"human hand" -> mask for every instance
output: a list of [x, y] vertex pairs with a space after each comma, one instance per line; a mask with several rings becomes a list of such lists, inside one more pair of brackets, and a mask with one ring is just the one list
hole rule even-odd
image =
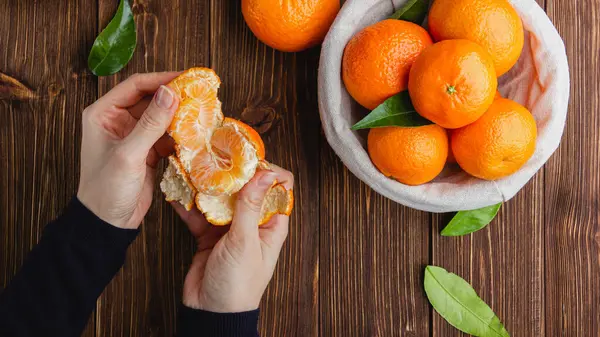
[[[116, 86], [105, 95], [84, 110], [83, 121], [80, 182], [77, 197], [85, 206], [101, 219], [119, 228], [137, 228], [151, 205], [156, 166], [160, 158], [169, 154], [173, 148], [172, 140], [165, 133], [179, 104], [177, 96], [165, 85], [177, 76], [180, 72], [165, 72], [161, 73], [135, 74]], [[153, 94], [154, 98], [146, 97]]]
[[198, 210], [186, 211], [184, 207], [177, 203], [171, 203], [182, 218], [197, 241], [197, 250], [184, 283], [183, 294], [183, 304], [188, 307], [214, 312], [242, 312], [256, 309], [267, 286], [272, 277], [280, 252], [288, 233], [289, 216], [275, 215], [265, 224], [259, 227], [260, 211], [264, 197], [274, 180], [283, 183], [286, 189], [293, 188], [293, 177], [291, 173], [271, 164], [271, 170], [258, 171], [239, 193], [235, 206], [234, 217], [230, 227], [219, 227], [210, 225]]

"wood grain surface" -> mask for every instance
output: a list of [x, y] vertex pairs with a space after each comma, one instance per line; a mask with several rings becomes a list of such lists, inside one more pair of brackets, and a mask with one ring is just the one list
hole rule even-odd
[[574, 1], [547, 0], [546, 10], [565, 42], [571, 77], [571, 96], [567, 121], [561, 146], [545, 166], [544, 185], [545, 270], [546, 336], [600, 336], [600, 289], [600, 130], [600, 61], [597, 54], [600, 49], [600, 4], [598, 0]]
[[[0, 72], [12, 77], [33, 90], [39, 98], [23, 101], [0, 100], [0, 284], [4, 286], [18, 270], [28, 252], [39, 239], [44, 225], [57, 216], [76, 192], [79, 175], [79, 158], [81, 131], [81, 111], [97, 99], [97, 79], [87, 70], [87, 54], [97, 33], [96, 20], [98, 9], [95, 3], [85, 0], [42, 2], [10, 0], [0, 2]], [[92, 317], [84, 336], [94, 336]]]
[[[97, 33], [109, 22], [119, 0], [56, 0], [36, 1], [0, 0], [0, 72], [32, 90], [33, 97], [0, 97], [0, 287], [9, 282], [40, 235], [44, 225], [58, 215], [78, 188], [81, 111], [120, 81], [137, 72], [181, 70], [194, 66], [214, 67], [223, 82], [220, 94], [225, 115], [244, 120], [260, 132], [265, 142], [268, 160], [294, 172], [296, 203], [289, 234], [274, 277], [264, 296], [259, 329], [262, 336], [464, 336], [441, 318], [429, 305], [422, 287], [424, 267], [428, 264], [442, 266], [466, 279], [499, 316], [513, 336], [600, 336], [600, 207], [599, 203], [600, 183], [600, 3], [596, 0], [539, 0], [565, 41], [571, 74], [571, 98], [564, 136], [559, 150], [516, 197], [502, 207], [500, 214], [488, 228], [465, 237], [449, 238], [438, 235], [451, 215], [426, 213], [406, 208], [377, 194], [348, 171], [328, 145], [320, 129], [316, 85], [319, 48], [295, 54], [277, 52], [258, 41], [244, 23], [239, 1], [205, 0], [135, 0], [133, 5], [139, 41], [132, 61], [117, 75], [97, 79], [87, 68], [87, 55]], [[125, 266], [100, 298], [83, 336], [173, 336], [183, 280], [195, 249], [187, 230], [157, 190], [154, 202], [143, 224], [143, 231], [130, 249]]]

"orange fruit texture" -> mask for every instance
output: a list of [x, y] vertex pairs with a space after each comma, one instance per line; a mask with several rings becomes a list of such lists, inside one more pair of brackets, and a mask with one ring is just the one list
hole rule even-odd
[[416, 111], [424, 117], [441, 126], [448, 129], [460, 128], [477, 120], [488, 108], [492, 104], [497, 87], [497, 81], [493, 63], [488, 53], [475, 43], [467, 40], [447, 40], [433, 44], [422, 52], [417, 58], [410, 71], [408, 88], [411, 99]]
[[447, 132], [449, 144], [448, 147], [448, 156], [446, 162], [449, 164], [455, 164], [457, 163], [453, 153], [452, 150], [451, 143], [452, 129], [448, 129]]
[[524, 42], [524, 34], [521, 20], [514, 8], [507, 0], [435, 0], [430, 9], [428, 17], [429, 30], [433, 38], [437, 41], [452, 39], [468, 39], [481, 45], [491, 56], [494, 63], [497, 76], [503, 75], [516, 63], [521, 53]]
[[220, 80], [213, 70], [193, 68], [189, 70], [169, 84], [179, 96], [180, 103], [168, 131], [175, 142], [177, 155], [187, 172], [192, 183], [201, 193], [213, 195], [231, 194], [240, 190], [243, 186], [255, 173], [259, 159], [257, 154], [256, 145], [240, 131], [237, 123], [225, 122], [221, 109], [221, 104], [217, 97]]
[[[252, 128], [243, 122], [223, 116], [220, 102], [216, 96], [221, 81], [213, 70], [206, 68], [191, 68], [168, 84], [174, 91], [181, 101], [168, 130], [169, 135], [174, 139], [176, 154], [169, 157], [169, 165], [164, 173], [161, 188], [165, 195], [167, 201], [175, 201], [180, 203], [189, 211], [194, 205], [203, 212], [208, 221], [216, 225], [222, 225], [230, 223], [233, 216], [233, 205], [237, 197], [237, 193], [254, 175], [258, 168], [268, 169], [268, 165], [265, 161], [265, 147], [260, 135]], [[261, 224], [267, 222], [274, 213], [289, 214], [293, 206], [293, 193], [285, 189], [282, 184], [275, 184], [268, 192], [263, 205], [263, 214]]]
[[448, 138], [446, 130], [435, 124], [417, 127], [387, 127], [370, 129], [367, 142], [369, 154], [374, 165], [385, 175], [408, 185], [419, 185], [431, 181], [443, 170], [448, 154]]
[[[233, 217], [237, 195], [227, 195], [213, 196], [202, 194], [198, 194], [195, 201], [198, 208], [205, 216], [211, 224], [219, 226], [231, 224]], [[261, 210], [261, 218], [259, 225], [267, 223], [273, 215], [278, 214], [290, 215], [293, 207], [293, 194], [291, 190], [287, 190], [282, 183], [275, 183], [268, 192], [263, 203]]]
[[411, 66], [417, 57], [424, 49], [432, 44], [432, 40], [426, 30], [415, 24], [407, 21], [388, 19], [376, 23], [365, 28], [354, 36], [345, 47], [342, 64], [342, 77], [346, 88], [352, 97], [360, 104], [371, 111], [388, 98], [407, 89], [409, 71]]
[[256, 130], [248, 125], [238, 120], [229, 117], [225, 117], [223, 124], [234, 124], [238, 127], [239, 131], [243, 133], [246, 138], [253, 144], [256, 149], [258, 158], [260, 160], [265, 160], [265, 148], [264, 143], [262, 139]]
[[259, 40], [275, 49], [286, 52], [297, 52], [314, 46], [322, 42], [337, 14], [340, 8], [340, 0], [312, 0], [292, 1], [270, 0], [242, 0], [242, 13], [248, 26]]
[[537, 134], [536, 123], [530, 112], [524, 107], [509, 99], [499, 98], [494, 101], [486, 113], [475, 122], [463, 128], [452, 131], [451, 142], [452, 150], [460, 167], [468, 173], [476, 177], [487, 180], [495, 180], [509, 175], [515, 172], [525, 164], [534, 153]]

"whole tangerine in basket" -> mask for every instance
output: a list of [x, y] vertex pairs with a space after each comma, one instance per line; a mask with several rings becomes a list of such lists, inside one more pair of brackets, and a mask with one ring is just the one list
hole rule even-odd
[[489, 107], [493, 102], [497, 88], [497, 79], [492, 60], [488, 53], [475, 43], [468, 40], [446, 40], [434, 44], [422, 52], [417, 58], [410, 71], [408, 86], [409, 93], [413, 104], [417, 112], [424, 117], [441, 126], [448, 129], [460, 128], [477, 120]]
[[[268, 168], [268, 163], [264, 162], [265, 152], [264, 144], [258, 133], [251, 127], [240, 121], [224, 117], [221, 110], [221, 104], [217, 97], [220, 80], [213, 70], [205, 68], [192, 68], [183, 73], [169, 84], [179, 98], [180, 103], [168, 131], [175, 142], [176, 154], [169, 157], [169, 165], [160, 184], [167, 200], [179, 202], [189, 211], [194, 205], [203, 212], [209, 222], [215, 225], [224, 225], [231, 222], [233, 215], [233, 206], [238, 192], [254, 175], [258, 168]], [[290, 214], [293, 204], [293, 193], [284, 188], [282, 184], [276, 183], [268, 192], [263, 203], [261, 224], [266, 223], [273, 214]]]
[[448, 141], [449, 141], [448, 150], [448, 156], [446, 162], [446, 163], [451, 164], [455, 164], [457, 163], [453, 153], [452, 150], [451, 143], [452, 129], [447, 129]]
[[323, 41], [340, 8], [340, 0], [314, 0], [292, 1], [268, 0], [242, 0], [242, 13], [247, 24], [256, 37], [264, 43], [275, 49], [286, 52], [297, 52], [315, 46]]
[[372, 110], [382, 103], [388, 98], [407, 89], [408, 83], [409, 70], [417, 57], [424, 49], [432, 44], [431, 36], [422, 27], [407, 21], [388, 19], [376, 23], [363, 29], [350, 40], [345, 47], [342, 64], [342, 78], [346, 88], [352, 97], [360, 104], [366, 108]]
[[424, 126], [414, 127], [384, 127], [371, 129], [368, 135], [368, 152], [373, 163], [383, 174], [407, 185], [419, 185], [431, 181], [443, 170], [448, 154], [448, 137], [445, 129], [434, 124]]
[[521, 53], [524, 42], [524, 33], [521, 19], [508, 0], [435, 0], [430, 9], [428, 17], [428, 24], [430, 33], [436, 41], [452, 39], [468, 39], [481, 45], [491, 56], [494, 63], [497, 76], [503, 75], [516, 63]]
[[537, 131], [536, 123], [530, 112], [523, 106], [509, 99], [500, 98], [495, 100], [486, 113], [475, 122], [465, 127], [452, 131], [451, 146], [456, 160], [462, 169], [471, 175], [486, 180], [495, 180], [512, 174], [522, 167], [531, 157], [535, 150]]

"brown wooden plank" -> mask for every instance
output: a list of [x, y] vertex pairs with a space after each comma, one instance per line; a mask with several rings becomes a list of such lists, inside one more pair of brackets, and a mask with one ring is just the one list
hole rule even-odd
[[600, 65], [598, 61], [598, 51], [600, 47], [600, 31], [599, 2], [594, 0], [575, 1], [547, 0], [547, 12], [564, 40], [570, 67], [571, 81], [570, 102], [566, 126], [560, 148], [546, 165], [545, 185], [546, 294], [546, 336], [600, 336], [598, 324], [600, 320], [600, 263], [599, 259], [600, 229], [600, 161], [599, 157], [600, 133]]
[[[432, 264], [443, 267], [470, 282], [479, 295], [498, 315], [511, 335], [522, 336], [544, 336], [545, 324], [544, 285], [544, 168], [512, 199], [503, 205], [498, 216], [487, 228], [467, 236], [452, 238], [438, 235], [451, 218], [453, 214], [439, 214], [434, 216], [432, 231]], [[451, 326], [434, 311], [432, 323], [433, 336], [467, 336]], [[544, 0], [538, 0], [539, 5], [544, 7]]]
[[430, 215], [400, 205], [381, 196], [360, 181], [348, 171], [323, 139], [321, 155], [321, 182], [320, 203], [321, 207], [320, 252], [320, 298], [321, 336], [429, 336], [430, 311], [422, 286], [424, 266], [429, 262], [429, 248]]
[[[39, 239], [44, 225], [58, 215], [76, 192], [78, 184], [81, 112], [96, 99], [96, 81], [87, 70], [87, 53], [96, 34], [96, 25], [88, 19], [96, 17], [97, 9], [95, 3], [83, 0], [71, 1], [43, 1], [39, 2], [10, 0], [0, 2], [0, 71], [22, 82], [37, 92], [38, 98], [25, 102], [0, 100], [0, 287], [4, 287], [22, 264], [25, 256]], [[83, 336], [94, 336], [95, 321], [92, 317]]]
[[[98, 302], [97, 315], [97, 336], [171, 336], [175, 328], [176, 309], [181, 300], [182, 284], [194, 251], [193, 241], [186, 228], [163, 199], [157, 183], [153, 204], [142, 225], [142, 232], [130, 248], [125, 267], [112, 282]], [[119, 74], [99, 79], [99, 94], [105, 93], [120, 81], [137, 72], [179, 70], [198, 65], [207, 65], [209, 54], [209, 9], [207, 1], [163, 1], [136, 1], [133, 6], [138, 34], [138, 45], [132, 60]], [[99, 27], [105, 27], [118, 6], [118, 0], [100, 0], [99, 5]]]
[[[432, 264], [443, 267], [467, 280], [474, 288], [479, 295], [498, 315], [511, 335], [516, 336], [544, 336], [544, 287], [543, 274], [544, 260], [543, 237], [544, 228], [543, 203], [543, 173], [539, 173], [512, 199], [503, 205], [498, 216], [488, 227], [470, 235], [459, 237], [443, 237], [439, 233], [451, 218], [453, 214], [435, 215], [432, 233], [432, 247], [433, 255]], [[438, 313], [433, 314], [433, 336], [468, 336], [450, 326]]]
[[315, 49], [297, 54], [288, 54], [277, 52], [258, 41], [247, 27], [242, 16], [239, 1], [227, 1], [213, 0], [211, 10], [211, 65], [221, 77], [222, 84], [220, 94], [225, 115], [239, 118], [254, 126], [262, 135], [266, 146], [267, 160], [290, 170], [294, 173], [296, 181], [295, 196], [295, 209], [292, 215], [288, 239], [284, 247], [273, 279], [266, 292], [261, 306], [260, 336], [317, 336], [318, 322], [317, 312], [318, 308], [318, 239], [319, 235], [318, 200], [318, 175], [319, 155], [318, 146], [319, 120], [317, 107], [316, 78], [319, 51]]

